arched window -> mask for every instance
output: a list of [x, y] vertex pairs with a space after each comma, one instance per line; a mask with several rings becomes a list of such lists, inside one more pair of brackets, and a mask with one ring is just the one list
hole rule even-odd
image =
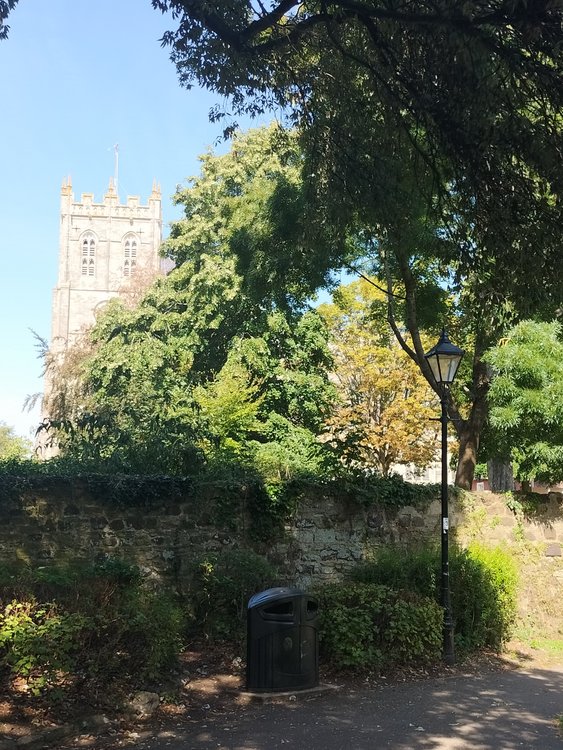
[[138, 241], [137, 237], [133, 235], [128, 235], [124, 238], [123, 253], [124, 257], [123, 270], [123, 275], [127, 277], [131, 276], [135, 269], [137, 257]]
[[81, 238], [81, 250], [82, 254], [81, 261], [81, 274], [84, 276], [95, 276], [96, 239], [94, 233], [88, 232]]

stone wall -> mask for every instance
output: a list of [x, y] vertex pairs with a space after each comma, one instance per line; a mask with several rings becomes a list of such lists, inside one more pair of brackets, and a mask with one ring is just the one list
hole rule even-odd
[[[287, 542], [277, 545], [269, 554], [278, 562], [289, 561], [294, 578], [300, 585], [307, 586], [314, 581], [330, 580], [343, 574], [359, 561], [370, 558], [379, 545], [390, 544], [407, 546], [428, 541], [439, 542], [441, 523], [441, 503], [437, 498], [423, 511], [407, 506], [394, 513], [377, 505], [366, 508], [356, 503], [320, 494], [310, 493], [300, 505], [293, 524], [287, 527]], [[450, 501], [450, 538], [466, 544], [474, 540], [495, 544], [525, 541], [538, 544], [541, 552], [560, 559], [563, 543], [563, 494], [554, 492], [547, 494], [534, 514], [525, 514], [508, 507], [505, 499], [489, 492], [479, 493], [464, 493]]]
[[[189, 582], [193, 562], [207, 553], [238, 546], [252, 547], [268, 557], [280, 568], [280, 580], [275, 582], [307, 587], [313, 582], [338, 578], [359, 561], [370, 557], [379, 545], [391, 543], [408, 545], [428, 539], [439, 540], [440, 504], [436, 498], [424, 512], [408, 506], [396, 512], [377, 506], [366, 507], [352, 498], [333, 495], [313, 488], [302, 496], [292, 519], [287, 524], [281, 539], [273, 545], [252, 541], [250, 511], [252, 490], [244, 487], [235, 488], [209, 484], [193, 487], [187, 483], [183, 489], [164, 483], [155, 487], [150, 499], [139, 502], [116, 503], [112, 492], [86, 481], [43, 481], [13, 491], [0, 500], [0, 560], [8, 562], [19, 560], [41, 565], [78, 558], [92, 560], [114, 555], [138, 564], [154, 580], [166, 579], [181, 588]], [[526, 539], [537, 543], [555, 557], [560, 556], [563, 542], [563, 494], [551, 493], [533, 515], [526, 517], [507, 508], [505, 501], [489, 493], [462, 496], [450, 502], [450, 520], [452, 531], [463, 542], [473, 539], [496, 542]]]

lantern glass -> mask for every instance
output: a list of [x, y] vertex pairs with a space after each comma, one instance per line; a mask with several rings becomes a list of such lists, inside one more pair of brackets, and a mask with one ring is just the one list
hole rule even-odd
[[465, 351], [452, 344], [444, 328], [437, 344], [429, 351], [424, 355], [431, 369], [437, 383], [443, 385], [450, 385], [454, 380]]

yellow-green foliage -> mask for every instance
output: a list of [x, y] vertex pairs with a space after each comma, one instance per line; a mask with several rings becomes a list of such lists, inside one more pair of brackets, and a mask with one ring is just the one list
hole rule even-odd
[[[474, 543], [466, 549], [451, 547], [449, 557], [449, 570], [451, 597], [455, 628], [455, 635], [458, 646], [468, 651], [483, 647], [500, 648], [503, 642], [509, 637], [516, 613], [517, 566], [513, 558], [503, 547], [490, 548]], [[439, 548], [428, 547], [412, 550], [389, 547], [379, 550], [374, 560], [360, 565], [351, 574], [353, 580], [365, 583], [386, 584], [396, 589], [414, 592], [440, 601], [440, 580], [441, 564]]]

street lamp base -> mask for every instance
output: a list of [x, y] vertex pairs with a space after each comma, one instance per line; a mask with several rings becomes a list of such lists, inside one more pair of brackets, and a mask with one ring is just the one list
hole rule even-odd
[[455, 664], [455, 651], [454, 644], [453, 627], [445, 624], [443, 632], [443, 652], [442, 657], [444, 664], [451, 665]]

